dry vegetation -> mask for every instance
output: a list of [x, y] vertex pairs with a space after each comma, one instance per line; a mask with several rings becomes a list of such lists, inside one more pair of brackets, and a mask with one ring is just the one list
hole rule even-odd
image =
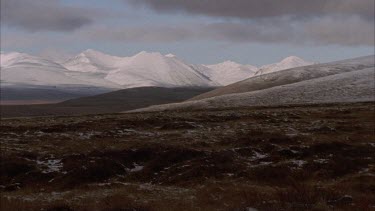
[[375, 210], [375, 161], [374, 103], [354, 104], [279, 107], [269, 108], [250, 108], [209, 111], [97, 115], [73, 117], [57, 117], [6, 119], [1, 120], [1, 210], [42, 210], [59, 211], [82, 210], [114, 211], [137, 210], [227, 210], [240, 211], [252, 208], [260, 210]]

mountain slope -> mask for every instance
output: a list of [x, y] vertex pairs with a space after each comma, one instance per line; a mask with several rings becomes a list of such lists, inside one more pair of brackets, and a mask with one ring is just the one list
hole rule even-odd
[[176, 102], [185, 100], [202, 93], [212, 90], [212, 88], [192, 87], [166, 88], [162, 87], [140, 87], [136, 88], [132, 88], [115, 91], [98, 95], [80, 98], [69, 100], [59, 103], [59, 105], [70, 106], [113, 106], [117, 105], [126, 106], [130, 109], [135, 108], [145, 107], [151, 105], [161, 104], [166, 103]]
[[277, 86], [267, 89], [237, 94], [230, 94], [201, 100], [156, 106], [143, 109], [133, 111], [138, 112], [176, 110], [182, 110], [220, 108], [255, 106], [261, 106], [297, 104], [307, 104], [341, 102], [358, 102], [375, 101], [375, 69], [372, 67], [355, 71], [332, 75], [280, 86]]
[[167, 87], [190, 86], [214, 86], [218, 84], [210, 80], [209, 78], [187, 64], [173, 56], [165, 56], [159, 53], [154, 53], [142, 52], [132, 57], [131, 57], [115, 70], [109, 72], [105, 79], [123, 86], [127, 88], [136, 87], [152, 86]]
[[257, 67], [250, 65], [243, 65], [236, 63], [232, 61], [227, 61], [217, 64], [209, 65], [205, 65], [207, 68], [202, 71], [202, 73], [208, 76], [212, 80], [220, 84], [221, 85], [228, 85], [248, 78], [254, 75], [257, 70], [258, 70]]
[[309, 66], [293, 68], [292, 69], [284, 70], [262, 75], [255, 76], [245, 80], [223, 87], [216, 89], [212, 91], [195, 97], [189, 100], [196, 100], [218, 96], [227, 94], [248, 92], [270, 88], [276, 86], [284, 85], [298, 82], [302, 81], [326, 76], [341, 73], [359, 70], [371, 67], [374, 67], [374, 56], [368, 56], [323, 64], [318, 64]]

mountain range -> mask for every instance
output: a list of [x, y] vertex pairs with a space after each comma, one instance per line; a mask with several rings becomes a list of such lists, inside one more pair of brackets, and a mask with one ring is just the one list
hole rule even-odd
[[277, 71], [294, 67], [304, 66], [314, 64], [294, 56], [285, 58], [280, 62], [258, 68], [251, 65], [244, 65], [229, 61], [217, 64], [207, 65], [191, 64], [179, 58], [172, 54], [164, 55], [157, 52], [147, 52], [143, 51], [133, 56], [127, 57], [120, 57], [105, 54], [101, 52], [89, 49], [61, 63], [23, 53], [12, 52], [8, 53], [1, 53], [1, 86], [17, 86], [21, 85], [69, 87], [75, 86], [82, 87], [102, 87], [114, 89], [118, 89], [153, 86], [162, 87], [212, 87], [223, 86], [243, 80], [254, 76]]

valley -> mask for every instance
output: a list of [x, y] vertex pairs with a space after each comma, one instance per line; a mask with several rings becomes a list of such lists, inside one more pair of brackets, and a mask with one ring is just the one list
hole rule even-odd
[[0, 62], [0, 211], [375, 211], [375, 0], [230, 0], [110, 0], [106, 1], [70, 0], [0, 0], [1, 17]]
[[[215, 88], [209, 87], [183, 87], [175, 88], [153, 87], [139, 87], [137, 88], [133, 88], [109, 92], [97, 95], [76, 97], [75, 98], [56, 103], [27, 105], [31, 101], [27, 101], [24, 105], [0, 105], [0, 110], [1, 118], [20, 117], [47, 116], [66, 116], [77, 115], [111, 113], [120, 112], [156, 105], [170, 103], [181, 102], [189, 99], [197, 95], [213, 90]], [[30, 89], [26, 89], [19, 92], [30, 94]], [[56, 97], [56, 91], [47, 96]], [[34, 95], [27, 95], [28, 99], [36, 96]], [[7, 95], [11, 95], [13, 93], [4, 91]], [[44, 89], [43, 92], [38, 93], [46, 93]]]

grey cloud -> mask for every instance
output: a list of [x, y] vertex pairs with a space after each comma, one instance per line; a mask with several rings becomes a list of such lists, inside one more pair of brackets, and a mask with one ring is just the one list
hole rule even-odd
[[330, 18], [321, 18], [315, 19], [305, 22], [296, 22], [292, 24], [283, 20], [278, 21], [234, 22], [225, 22], [206, 24], [183, 24], [174, 27], [170, 26], [151, 26], [114, 28], [112, 27], [93, 27], [86, 31], [81, 31], [81, 37], [89, 37], [93, 40], [97, 40], [117, 42], [142, 42], [161, 43], [202, 40], [211, 41], [218, 41], [238, 43], [285, 43], [303, 45], [324, 45], [331, 44], [345, 46], [369, 46], [374, 45], [374, 29], [370, 23], [354, 17], [349, 17], [344, 19]]
[[348, 18], [340, 21], [330, 18], [324, 19], [320, 21], [311, 22], [304, 25], [304, 29], [303, 33], [306, 40], [314, 41], [324, 45], [329, 44], [333, 44], [349, 46], [375, 46], [375, 34], [374, 27], [373, 23], [361, 20], [353, 17], [354, 18]]
[[123, 0], [137, 6], [146, 6], [158, 12], [172, 13], [182, 12], [194, 15], [202, 15], [221, 18], [222, 23], [217, 23], [197, 26], [189, 31], [194, 31], [190, 37], [201, 37], [208, 39], [221, 40], [235, 42], [289, 43], [296, 44], [312, 44], [325, 45], [330, 44], [346, 46], [369, 46], [374, 45], [374, 0], [157, 0]]
[[58, 0], [1, 0], [1, 23], [6, 24], [10, 26], [14, 26], [31, 31], [72, 31], [77, 29], [92, 22], [91, 14], [87, 14], [91, 11], [62, 5]]
[[92, 28], [89, 30], [85, 30], [81, 32], [81, 37], [88, 37], [92, 39], [98, 39], [124, 42], [147, 42], [151, 43], [166, 42], [172, 42], [191, 39], [195, 36], [193, 32], [187, 27], [154, 26], [132, 27], [115, 27], [97, 26]]
[[374, 0], [157, 0], [126, 0], [134, 5], [143, 6], [147, 6], [157, 11], [166, 12], [183, 12], [219, 17], [253, 18], [264, 18], [284, 16], [301, 17], [341, 14], [339, 15], [355, 15], [367, 19], [374, 19]]

